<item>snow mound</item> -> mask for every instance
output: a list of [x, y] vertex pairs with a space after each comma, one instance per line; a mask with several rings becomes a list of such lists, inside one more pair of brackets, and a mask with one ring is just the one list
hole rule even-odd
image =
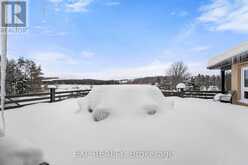
[[156, 87], [148, 85], [126, 85], [114, 86], [110, 85], [108, 86], [101, 86], [93, 88], [89, 95], [82, 99], [78, 102], [81, 112], [85, 112], [92, 113], [93, 119], [96, 121], [100, 121], [112, 116], [122, 116], [120, 117], [127, 116], [135, 116], [139, 115], [140, 116], [153, 115], [165, 112], [174, 108], [174, 103], [171, 101], [167, 101], [160, 90]]
[[220, 101], [221, 97], [225, 95], [220, 93], [215, 95], [213, 100], [217, 102]]
[[178, 85], [177, 83], [176, 89], [185, 89], [186, 87], [187, 86], [183, 83], [179, 83]]
[[215, 95], [213, 100], [217, 102], [220, 101], [231, 101], [232, 95], [230, 94], [222, 94], [220, 93]]
[[43, 159], [43, 153], [41, 150], [34, 147], [29, 143], [26, 141], [19, 142], [20, 140], [16, 140], [12, 138], [8, 137], [0, 137], [0, 164], [3, 165], [38, 165], [44, 162]]

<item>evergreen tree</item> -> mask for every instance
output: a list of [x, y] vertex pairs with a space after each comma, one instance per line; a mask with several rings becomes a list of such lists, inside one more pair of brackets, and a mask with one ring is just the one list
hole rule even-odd
[[40, 66], [36, 67], [38, 66], [33, 62], [31, 65], [30, 71], [31, 77], [30, 75], [31, 83], [31, 87], [33, 92], [40, 92], [41, 90], [42, 81], [42, 77], [41, 76], [43, 75], [41, 69], [41, 67]]
[[22, 57], [17, 60], [9, 60], [7, 66], [7, 94], [10, 95], [14, 95], [18, 94], [19, 95], [29, 93], [39, 92], [41, 91], [42, 79], [42, 74], [41, 67], [36, 65], [34, 61], [26, 59]]

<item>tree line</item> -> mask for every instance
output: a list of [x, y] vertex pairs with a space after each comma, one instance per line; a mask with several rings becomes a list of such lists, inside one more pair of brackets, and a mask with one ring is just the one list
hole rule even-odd
[[[104, 81], [102, 80], [86, 79], [82, 79], [72, 80], [74, 79], [66, 80], [60, 80], [60, 79], [52, 81], [48, 81], [47, 83], [42, 82], [43, 78], [43, 74], [42, 71], [41, 66], [37, 65], [34, 61], [21, 57], [16, 60], [8, 60], [7, 67], [6, 81], [7, 81], [6, 87], [7, 95], [20, 95], [24, 94], [41, 92], [43, 90], [42, 85], [53, 84], [83, 84], [92, 85], [115, 84], [121, 84], [121, 81], [113, 80]], [[216, 86], [220, 88], [221, 84], [221, 80], [220, 76], [211, 75], [213, 76], [199, 74], [196, 76], [191, 76], [188, 67], [182, 62], [177, 62], [172, 64], [166, 72], [165, 76], [159, 76], [139, 78], [127, 81], [128, 84], [153, 84], [153, 85], [157, 84], [162, 88], [170, 90], [175, 89], [177, 84], [182, 83], [182, 82], [192, 86], [193, 90], [199, 90], [201, 86], [205, 86], [207, 88], [210, 86]], [[230, 75], [228, 75], [226, 81], [228, 81], [226, 84], [230, 87]]]
[[[207, 88], [210, 86], [217, 86], [220, 90], [221, 84], [221, 78], [220, 76], [212, 75], [205, 75], [199, 74], [196, 76], [192, 76], [189, 72], [188, 66], [186, 65], [182, 62], [174, 62], [165, 73], [165, 76], [146, 77], [142, 78], [135, 79], [129, 83], [140, 84], [157, 84], [161, 87], [165, 89], [170, 90], [176, 89], [176, 85], [180, 83], [184, 83], [187, 85], [191, 86], [192, 90], [199, 90], [203, 86]], [[230, 73], [227, 77], [227, 89], [230, 89]]]

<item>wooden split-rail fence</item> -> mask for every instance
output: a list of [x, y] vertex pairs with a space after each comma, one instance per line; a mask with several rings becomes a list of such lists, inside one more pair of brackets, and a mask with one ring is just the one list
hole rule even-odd
[[[29, 94], [23, 95], [19, 95], [7, 96], [5, 101], [6, 109], [10, 109], [17, 108], [33, 104], [42, 103], [50, 103], [59, 101], [64, 100], [70, 98], [83, 97], [87, 95], [90, 91], [91, 90], [82, 90], [62, 91], [57, 91], [54, 89], [50, 89], [50, 92], [42, 93]], [[213, 99], [216, 94], [221, 93], [220, 91], [184, 91], [180, 92], [172, 91], [168, 91], [161, 89], [161, 90], [165, 97], [176, 96], [176, 97], [191, 98], [212, 99]]]
[[57, 93], [55, 89], [50, 89], [50, 92], [42, 93], [38, 93], [21, 95], [17, 95], [7, 96], [5, 102], [6, 109], [10, 109], [17, 108], [33, 104], [40, 103], [46, 103], [44, 102], [50, 103], [63, 100], [70, 98], [82, 97], [86, 96], [89, 92], [91, 90], [81, 90], [63, 91], [58, 91]]

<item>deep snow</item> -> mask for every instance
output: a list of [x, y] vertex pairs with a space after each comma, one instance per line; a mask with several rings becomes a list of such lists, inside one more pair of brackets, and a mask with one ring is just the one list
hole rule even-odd
[[107, 114], [107, 117], [110, 117], [119, 120], [119, 118], [128, 117], [129, 119], [132, 118], [146, 117], [148, 115], [158, 114], [164, 113], [174, 108], [174, 102], [166, 100], [161, 91], [157, 87], [145, 85], [141, 86], [137, 85], [126, 85], [116, 86], [111, 85], [107, 86], [100, 86], [96, 87], [91, 91], [87, 97], [83, 98], [78, 101], [81, 113], [88, 113], [91, 109], [93, 117], [98, 115]]
[[0, 137], [0, 164], [3, 165], [38, 165], [44, 162], [43, 155], [43, 151], [38, 148], [33, 146], [32, 144], [25, 140], [21, 140], [21, 138], [17, 137], [13, 138], [13, 137], [6, 136], [4, 137]]
[[[21, 139], [25, 139], [39, 147], [43, 152], [47, 161], [53, 165], [80, 165], [85, 164], [90, 165], [129, 164], [138, 165], [136, 164], [148, 165], [152, 164], [161, 165], [167, 164], [178, 165], [234, 165], [244, 165], [248, 163], [247, 152], [248, 154], [248, 108], [234, 105], [218, 103], [211, 100], [191, 99], [185, 99], [173, 97], [164, 99], [157, 89], [147, 89], [143, 90], [136, 87], [137, 91], [124, 94], [117, 93], [121, 89], [116, 89], [106, 94], [106, 89], [100, 94], [91, 94], [83, 99], [72, 99], [51, 104], [47, 103], [34, 105], [10, 111], [7, 112], [7, 135]], [[124, 159], [116, 160], [108, 159], [104, 160], [100, 159], [91, 160], [78, 158], [74, 154], [78, 151], [169, 151], [173, 152], [173, 157], [168, 160], [162, 159], [140, 160], [142, 159]], [[94, 122], [93, 117], [94, 113], [99, 111], [103, 110], [109, 112], [109, 117], [99, 122]], [[147, 108], [159, 112], [152, 115], [148, 114], [143, 110]], [[140, 109], [132, 109], [133, 104]], [[87, 111], [92, 107], [93, 113]], [[92, 97], [97, 99], [91, 102]], [[81, 108], [77, 105], [79, 101]], [[115, 105], [126, 105], [123, 107]], [[131, 88], [127, 88], [123, 93]], [[124, 103], [121, 99], [125, 98]]]
[[54, 85], [56, 86], [56, 91], [65, 91], [80, 90], [89, 90], [91, 89], [91, 85], [81, 85], [77, 84], [79, 85], [75, 84], [77, 85], [73, 84], [67, 84], [69, 85], [63, 84]]

